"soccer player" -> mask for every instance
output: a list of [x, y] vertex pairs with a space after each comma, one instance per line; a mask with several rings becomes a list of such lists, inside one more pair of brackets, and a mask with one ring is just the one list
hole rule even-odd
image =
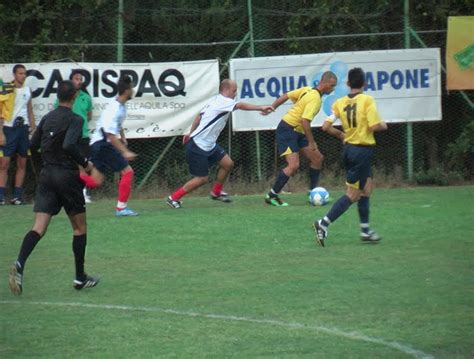
[[61, 81], [58, 86], [59, 107], [45, 115], [32, 138], [31, 145], [32, 151], [40, 148], [43, 162], [43, 168], [40, 174], [34, 205], [35, 218], [32, 230], [27, 233], [23, 240], [19, 254], [10, 271], [9, 283], [12, 294], [21, 295], [23, 288], [23, 277], [26, 261], [39, 241], [45, 234], [52, 217], [64, 208], [69, 218], [73, 231], [73, 240], [72, 245], [75, 261], [76, 274], [73, 287], [78, 290], [96, 286], [99, 280], [86, 274], [84, 270], [84, 262], [87, 239], [85, 203], [82, 191], [83, 184], [79, 176], [78, 164], [86, 169], [90, 169], [92, 165], [79, 150], [78, 143], [81, 137], [82, 119], [70, 110], [77, 90], [71, 81]]
[[[90, 154], [89, 124], [92, 118], [92, 101], [91, 97], [85, 88], [83, 88], [83, 74], [78, 70], [73, 70], [68, 78], [73, 82], [78, 92], [73, 104], [72, 111], [83, 118], [82, 136], [79, 143], [81, 152], [87, 157], [89, 158]], [[83, 191], [84, 197], [86, 203], [91, 203], [91, 199], [87, 191], [86, 186]], [[80, 165], [79, 167], [80, 173], [85, 174], [84, 170]], [[58, 100], [55, 102], [55, 109], [59, 104]]]
[[288, 204], [280, 199], [278, 195], [288, 181], [290, 177], [294, 175], [300, 166], [300, 153], [310, 161], [310, 179], [309, 190], [317, 187], [321, 167], [323, 160], [323, 156], [319, 150], [313, 136], [310, 124], [313, 119], [319, 111], [321, 106], [321, 99], [323, 95], [331, 93], [334, 89], [337, 83], [337, 77], [333, 72], [328, 71], [323, 74], [319, 83], [316, 87], [303, 87], [284, 94], [277, 99], [272, 105], [275, 109], [285, 102], [290, 99], [294, 104], [279, 123], [276, 131], [276, 135], [278, 150], [280, 157], [285, 157], [287, 165], [284, 169], [280, 170], [273, 186], [264, 199], [266, 203], [275, 206], [288, 206]]
[[169, 196], [166, 202], [169, 206], [176, 209], [181, 208], [181, 198], [186, 194], [205, 184], [209, 181], [208, 177], [209, 169], [212, 165], [218, 163], [220, 167], [210, 195], [212, 199], [221, 201], [225, 203], [230, 203], [231, 199], [228, 194], [222, 191], [223, 186], [228, 175], [233, 167], [233, 161], [223, 148], [216, 143], [218, 137], [225, 126], [230, 115], [233, 111], [238, 109], [248, 111], [260, 111], [262, 115], [266, 115], [274, 110], [271, 106], [259, 106], [241, 102], [236, 102], [235, 98], [237, 91], [237, 85], [234, 80], [224, 79], [221, 83], [219, 89], [219, 94], [211, 98], [201, 112], [196, 117], [191, 126], [190, 134], [183, 136], [183, 143], [186, 144], [186, 159], [188, 163], [190, 174], [194, 177]]
[[122, 125], [126, 117], [126, 102], [132, 98], [133, 94], [132, 82], [130, 76], [124, 76], [119, 79], [117, 86], [118, 90], [118, 95], [115, 99], [102, 114], [97, 124], [96, 130], [92, 136], [91, 141], [91, 161], [94, 165], [90, 175], [82, 174], [80, 176], [88, 188], [96, 188], [102, 184], [108, 171], [119, 172], [121, 176], [118, 188], [118, 200], [116, 208], [116, 216], [120, 217], [125, 216], [136, 216], [139, 214], [128, 207], [127, 204], [130, 194], [134, 175], [134, 171], [128, 162], [136, 158], [136, 154], [127, 148], [127, 140], [123, 130]]
[[0, 205], [5, 205], [5, 194], [10, 158], [17, 153], [15, 181], [13, 197], [10, 202], [15, 205], [19, 205], [23, 204], [23, 186], [26, 169], [28, 150], [30, 144], [29, 135], [34, 132], [36, 127], [31, 98], [31, 89], [25, 85], [26, 76], [26, 69], [24, 65], [18, 64], [13, 67], [14, 79], [12, 83], [12, 91], [7, 91], [0, 95], [0, 199]]
[[[317, 243], [323, 247], [327, 237], [329, 225], [338, 219], [353, 203], [357, 202], [361, 229], [361, 241], [376, 243], [382, 239], [376, 232], [370, 229], [369, 222], [369, 198], [373, 189], [371, 165], [375, 144], [374, 132], [383, 131], [387, 129], [386, 123], [382, 121], [377, 111], [374, 98], [363, 93], [365, 82], [365, 72], [360, 68], [354, 68], [349, 71], [347, 84], [350, 88], [350, 93], [346, 96], [339, 99], [333, 104], [331, 116], [325, 120], [322, 129], [329, 134], [338, 138], [344, 142], [343, 154], [346, 173], [346, 193], [336, 201], [326, 216], [314, 223]], [[343, 132], [333, 127], [335, 119], [341, 119]]]

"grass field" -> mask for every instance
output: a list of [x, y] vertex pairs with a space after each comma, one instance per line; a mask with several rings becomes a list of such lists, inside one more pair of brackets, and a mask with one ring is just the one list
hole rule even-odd
[[[102, 278], [98, 287], [78, 292], [72, 288], [73, 262], [69, 224], [63, 213], [56, 217], [26, 265], [23, 296], [17, 298], [9, 292], [7, 272], [18, 251], [22, 238], [32, 225], [31, 206], [0, 207], [0, 265], [0, 357], [75, 357], [118, 358], [141, 357], [206, 358], [363, 358], [372, 357], [401, 358], [410, 357], [467, 358], [474, 356], [474, 187], [447, 187], [441, 188], [378, 189], [372, 200], [371, 224], [384, 238], [379, 245], [361, 244], [358, 237], [358, 218], [355, 206], [331, 227], [326, 248], [315, 246], [311, 222], [329, 209], [310, 207], [303, 192], [285, 196], [291, 206], [284, 208], [265, 207], [262, 196], [239, 196], [229, 205], [197, 197], [185, 198], [183, 210], [171, 210], [161, 200], [131, 201], [131, 207], [140, 212], [140, 217], [116, 219], [113, 215], [113, 201], [102, 201], [88, 206], [89, 235], [86, 269]], [[336, 198], [342, 193], [334, 190], [331, 197]]]

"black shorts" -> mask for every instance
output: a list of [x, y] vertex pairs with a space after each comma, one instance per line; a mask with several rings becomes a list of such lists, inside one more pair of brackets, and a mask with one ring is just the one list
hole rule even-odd
[[116, 148], [110, 143], [105, 140], [101, 140], [92, 144], [91, 149], [91, 156], [90, 160], [99, 171], [104, 174], [109, 171], [116, 172], [120, 172], [126, 168], [129, 165], [128, 162]]
[[372, 173], [371, 164], [374, 150], [374, 146], [363, 146], [347, 144], [344, 145], [343, 154], [344, 164], [346, 171], [346, 184], [351, 187], [358, 189], [363, 190], [366, 184], [367, 178], [372, 177]]
[[186, 146], [186, 161], [188, 162], [190, 174], [197, 177], [203, 177], [207, 176], [209, 172], [209, 168], [220, 161], [226, 154], [225, 150], [217, 144], [215, 146], [211, 151], [205, 151], [198, 147], [192, 139], [190, 139]]
[[63, 207], [68, 215], [74, 215], [86, 212], [83, 190], [84, 185], [80, 178], [78, 169], [64, 169], [56, 167], [45, 167], [40, 171], [39, 182], [36, 191], [34, 208], [34, 212], [39, 213], [46, 213], [54, 216], [60, 212]]
[[299, 132], [296, 132], [292, 126], [282, 120], [279, 124], [276, 130], [276, 136], [279, 156], [284, 156], [288, 155], [292, 153], [299, 153], [300, 149], [308, 146], [308, 141], [305, 135]]

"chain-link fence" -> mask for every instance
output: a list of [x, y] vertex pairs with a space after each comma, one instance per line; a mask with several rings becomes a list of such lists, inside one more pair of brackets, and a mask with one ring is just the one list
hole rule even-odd
[[[4, 62], [56, 61], [63, 59], [90, 62], [152, 62], [197, 60], [216, 58], [220, 61], [222, 78], [229, 76], [227, 64], [231, 57], [267, 56], [367, 50], [400, 49], [408, 45], [403, 21], [407, 19], [402, 8], [384, 1], [375, 2], [372, 6], [360, 4], [357, 12], [343, 1], [319, 2], [301, 1], [304, 6], [293, 5], [283, 1], [225, 2], [218, 5], [202, 1], [160, 2], [160, 7], [152, 1], [126, 1], [122, 14], [117, 1], [91, 1], [84, 6], [73, 3], [66, 11], [58, 5], [50, 9], [42, 8], [41, 13], [32, 18], [10, 16], [2, 26], [17, 30], [16, 35], [4, 39], [0, 59]], [[419, 183], [443, 184], [472, 179], [474, 171], [472, 91], [462, 97], [459, 92], [449, 93], [442, 91], [442, 121], [413, 124], [413, 156], [414, 180]], [[264, 191], [282, 163], [276, 154], [275, 131], [245, 132], [232, 133], [228, 127], [220, 136], [219, 143], [229, 151], [235, 162], [235, 168], [229, 180], [229, 186], [237, 193]], [[140, 155], [133, 165], [137, 174], [135, 186], [139, 186], [142, 194], [161, 196], [183, 183], [189, 176], [180, 139], [160, 138], [129, 141], [129, 146]], [[387, 132], [378, 135], [377, 153], [374, 165], [379, 183], [398, 184], [407, 180], [407, 124], [392, 124]], [[409, 18], [412, 28], [416, 29], [419, 39], [410, 36], [410, 47], [440, 47], [444, 63], [446, 38], [446, 21], [434, 17], [437, 10], [418, 3], [409, 6], [419, 14]], [[329, 186], [342, 183], [341, 147], [339, 142], [318, 130], [314, 129], [315, 138], [326, 158], [321, 183]], [[291, 181], [292, 190], [304, 189], [306, 180], [305, 164], [303, 160], [300, 176]], [[455, 141], [463, 132], [468, 142], [467, 146]], [[35, 184], [30, 180], [26, 189], [31, 190]], [[123, 45], [120, 35], [123, 28]]]

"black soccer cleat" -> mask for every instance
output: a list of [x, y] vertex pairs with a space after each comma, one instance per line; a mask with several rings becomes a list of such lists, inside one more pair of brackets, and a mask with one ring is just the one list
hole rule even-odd
[[87, 275], [85, 275], [85, 279], [81, 281], [76, 279], [74, 281], [74, 287], [76, 290], [80, 290], [84, 288], [91, 288], [96, 286], [99, 282], [99, 278], [95, 278], [91, 276]]
[[9, 284], [11, 292], [15, 295], [21, 295], [22, 293], [23, 274], [23, 270], [20, 265], [16, 260], [15, 263], [11, 266], [9, 276]]
[[212, 191], [210, 194], [211, 199], [219, 201], [226, 203], [231, 203], [232, 201], [232, 200], [229, 195], [229, 194], [225, 192], [221, 192], [221, 194], [219, 195], [215, 195]]
[[177, 209], [181, 208], [182, 206], [180, 201], [174, 200], [173, 200], [171, 196], [169, 196], [166, 201], [166, 204], [172, 208]]
[[320, 225], [320, 221], [316, 221], [313, 223], [313, 227], [315, 232], [316, 237], [316, 241], [319, 246], [324, 247], [325, 245], [325, 241], [327, 237], [328, 233], [327, 228], [325, 229]]
[[276, 195], [267, 194], [265, 198], [265, 203], [269, 204], [270, 205], [280, 207], [284, 207], [288, 206], [288, 203], [285, 202], [280, 199], [278, 195], [274, 194]]
[[372, 230], [371, 230], [367, 233], [363, 233], [363, 231], [360, 235], [361, 241], [364, 243], [373, 243], [375, 244], [382, 240], [382, 237]]

